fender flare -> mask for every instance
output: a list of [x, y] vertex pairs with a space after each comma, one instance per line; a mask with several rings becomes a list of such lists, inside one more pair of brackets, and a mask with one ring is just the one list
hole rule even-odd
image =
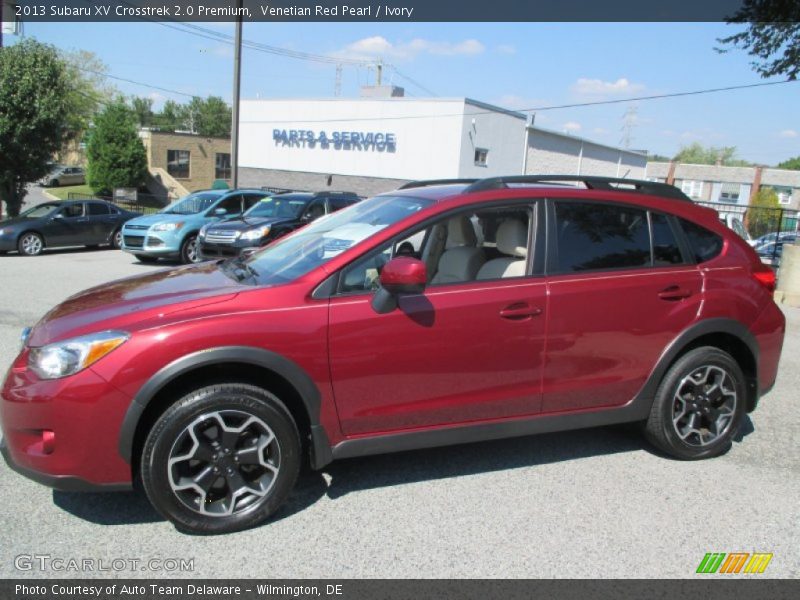
[[[723, 333], [734, 336], [745, 344], [753, 355], [756, 369], [756, 381], [759, 358], [759, 346], [754, 336], [745, 325], [738, 321], [726, 318], [711, 318], [691, 325], [677, 336], [663, 352], [656, 365], [639, 393], [636, 399], [652, 401], [659, 385], [669, 367], [684, 349], [695, 340], [705, 335]], [[648, 411], [650, 402], [648, 402]]]
[[260, 348], [245, 346], [223, 346], [195, 352], [177, 359], [160, 369], [137, 392], [127, 410], [120, 429], [118, 448], [120, 454], [127, 463], [131, 464], [135, 436], [138, 424], [147, 407], [160, 390], [180, 376], [195, 369], [216, 364], [229, 363], [249, 364], [271, 370], [288, 381], [298, 392], [308, 415], [312, 433], [313, 449], [316, 455], [327, 447], [329, 453], [331, 448], [324, 430], [319, 422], [321, 398], [317, 387], [305, 371], [294, 362], [279, 354]]

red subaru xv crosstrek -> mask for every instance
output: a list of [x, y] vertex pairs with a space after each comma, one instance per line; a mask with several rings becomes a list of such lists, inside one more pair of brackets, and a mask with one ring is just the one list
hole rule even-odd
[[744, 241], [720, 223], [714, 211], [695, 205], [674, 187], [650, 182], [563, 176], [524, 176], [465, 181], [415, 182], [317, 221], [245, 259], [204, 263], [121, 280], [77, 294], [52, 310], [31, 330], [2, 387], [3, 455], [12, 468], [37, 481], [65, 490], [127, 489], [138, 479], [155, 508], [182, 530], [212, 533], [243, 529], [266, 520], [290, 493], [305, 455], [316, 469], [340, 458], [626, 422], [643, 422], [646, 437], [664, 453], [683, 459], [711, 458], [728, 450], [744, 416], [775, 382], [786, 320], [771, 298], [776, 278]]

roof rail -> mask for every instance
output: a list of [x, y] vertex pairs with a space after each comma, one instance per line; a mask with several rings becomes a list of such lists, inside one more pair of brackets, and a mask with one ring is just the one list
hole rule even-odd
[[425, 180], [411, 181], [397, 188], [400, 190], [408, 189], [438, 185], [457, 184], [473, 184], [482, 180], [473, 178], [464, 179], [454, 178], [456, 179], [445, 179]]
[[[508, 188], [510, 184], [524, 184], [553, 183], [574, 181], [583, 183], [588, 189], [637, 192], [657, 196], [691, 202], [693, 201], [680, 190], [672, 185], [664, 183], [641, 180], [595, 176], [567, 175], [522, 175], [485, 178], [475, 181], [463, 193], [467, 193]], [[620, 187], [622, 185], [631, 187]]]

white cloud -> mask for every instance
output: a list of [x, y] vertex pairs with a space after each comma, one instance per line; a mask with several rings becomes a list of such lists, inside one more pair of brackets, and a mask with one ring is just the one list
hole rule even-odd
[[582, 126], [578, 122], [570, 121], [563, 124], [563, 129], [567, 132], [575, 133], [581, 130]]
[[496, 47], [496, 52], [502, 54], [511, 55], [516, 54], [516, 48], [509, 44], [502, 44]]
[[608, 96], [627, 95], [638, 92], [646, 88], [643, 84], [634, 83], [625, 78], [619, 78], [615, 82], [605, 81], [598, 79], [580, 78], [570, 87], [571, 91], [579, 95], [595, 97], [602, 96]]
[[800, 134], [795, 130], [791, 129], [787, 129], [785, 130], [784, 130], [779, 133], [779, 137], [784, 138], [797, 138]]
[[379, 58], [389, 59], [397, 61], [409, 61], [422, 54], [442, 56], [473, 56], [485, 52], [485, 46], [476, 39], [467, 39], [456, 43], [435, 41], [419, 38], [415, 38], [407, 42], [392, 43], [382, 36], [372, 36], [352, 43], [340, 50], [331, 53], [332, 57], [370, 61]]

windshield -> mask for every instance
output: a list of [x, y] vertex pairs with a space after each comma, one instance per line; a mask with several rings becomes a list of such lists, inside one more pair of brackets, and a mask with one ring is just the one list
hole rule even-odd
[[394, 196], [380, 196], [364, 201], [319, 220], [278, 241], [247, 259], [245, 263], [259, 284], [275, 284], [289, 282], [309, 272], [354, 245], [430, 205], [433, 201], [417, 198]]
[[307, 203], [306, 199], [294, 197], [265, 197], [249, 209], [244, 215], [246, 217], [266, 217], [289, 218], [298, 218], [302, 212]]
[[164, 209], [161, 213], [166, 214], [182, 214], [187, 215], [202, 212], [210, 208], [221, 196], [213, 193], [195, 193], [178, 200]]
[[20, 214], [21, 217], [36, 218], [44, 217], [48, 215], [60, 206], [59, 204], [55, 203], [44, 203], [36, 206]]

